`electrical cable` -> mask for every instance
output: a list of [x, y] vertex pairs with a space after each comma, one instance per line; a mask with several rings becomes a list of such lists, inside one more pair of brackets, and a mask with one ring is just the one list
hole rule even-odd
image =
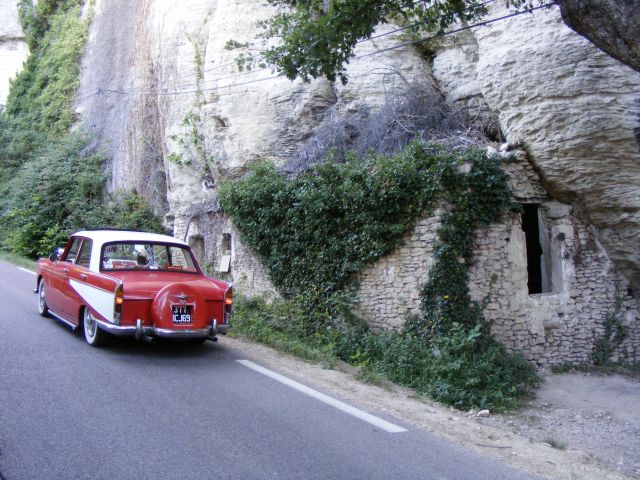
[[354, 57], [354, 59], [361, 59], [365, 58], [389, 51], [426, 42], [434, 39], [472, 29], [492, 24], [504, 20], [537, 10], [557, 4], [554, 0], [545, 4], [491, 19], [450, 31], [437, 34], [424, 38], [381, 49], [359, 56]]

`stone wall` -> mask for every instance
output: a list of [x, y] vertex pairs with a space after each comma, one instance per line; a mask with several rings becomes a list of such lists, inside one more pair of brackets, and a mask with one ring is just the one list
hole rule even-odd
[[267, 298], [272, 298], [278, 295], [270, 280], [266, 271], [253, 252], [240, 241], [240, 234], [226, 216], [221, 213], [217, 204], [203, 203], [189, 215], [181, 216], [172, 220], [175, 236], [184, 240], [192, 247], [200, 264], [207, 274], [233, 282], [236, 292], [249, 296], [261, 296]]
[[408, 316], [420, 314], [420, 288], [428, 279], [429, 270], [433, 263], [431, 256], [435, 242], [437, 229], [439, 228], [441, 211], [437, 210], [433, 216], [419, 219], [413, 231], [393, 253], [384, 257], [361, 273], [360, 282], [354, 313], [375, 327], [387, 329], [401, 327]]
[[0, 105], [5, 105], [9, 89], [9, 81], [15, 77], [17, 73], [21, 70], [24, 62], [29, 53], [25, 38], [18, 21], [17, 1], [13, 0], [0, 0]]
[[506, 215], [500, 223], [478, 233], [475, 245], [474, 260], [470, 270], [470, 289], [474, 300], [487, 302], [484, 315], [492, 324], [492, 331], [501, 342], [511, 350], [522, 352], [527, 359], [541, 366], [588, 363], [597, 339], [603, 336], [605, 322], [612, 315], [629, 327], [629, 337], [615, 352], [613, 359], [640, 360], [640, 327], [638, 315], [640, 305], [627, 294], [628, 283], [616, 269], [593, 234], [593, 228], [583, 224], [569, 213], [571, 208], [565, 208], [565, 215], [555, 216], [553, 212], [558, 210], [558, 202], [541, 203], [541, 215], [551, 240], [557, 244], [542, 254], [555, 256], [554, 268], [561, 277], [560, 288], [547, 293], [529, 294], [527, 283], [527, 269], [526, 246], [519, 214]]
[[[516, 202], [537, 206], [539, 225], [541, 280], [542, 293], [530, 293], [528, 269], [527, 246], [521, 213], [506, 213], [497, 223], [477, 233], [469, 272], [471, 299], [485, 304], [485, 317], [492, 325], [493, 334], [510, 350], [522, 352], [527, 359], [542, 367], [589, 362], [597, 340], [603, 336], [605, 322], [612, 316], [628, 328], [628, 337], [614, 352], [612, 359], [640, 360], [640, 304], [629, 295], [629, 283], [610, 260], [594, 233], [594, 228], [578, 219], [571, 205], [552, 200], [541, 186], [525, 152], [516, 152], [503, 163]], [[373, 325], [382, 328], [400, 328], [409, 314], [420, 314], [419, 291], [428, 278], [439, 220], [439, 211], [434, 216], [421, 219], [399, 248], [362, 272], [355, 313]]]

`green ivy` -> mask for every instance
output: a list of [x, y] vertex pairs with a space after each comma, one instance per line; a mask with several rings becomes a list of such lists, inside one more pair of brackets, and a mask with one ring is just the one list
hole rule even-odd
[[45, 17], [36, 15], [28, 18], [40, 18], [42, 24], [49, 28], [42, 33], [38, 27], [37, 41], [33, 40], [34, 47], [26, 61], [24, 68], [11, 83], [11, 87], [7, 102], [7, 112], [17, 126], [23, 129], [28, 128], [40, 133], [52, 136], [63, 135], [68, 131], [74, 120], [72, 104], [79, 86], [79, 64], [88, 33], [89, 20], [81, 20], [80, 2], [42, 2], [46, 4], [59, 4], [57, 10], [52, 6], [52, 10]]
[[[415, 141], [394, 157], [374, 156], [362, 160], [351, 156], [344, 164], [324, 163], [293, 178], [285, 177], [270, 163], [259, 164], [247, 178], [224, 184], [220, 191], [220, 204], [265, 266], [273, 283], [287, 302], [295, 304], [302, 315], [292, 315], [280, 324], [296, 341], [304, 341], [324, 351], [329, 345], [337, 357], [386, 376], [392, 380], [462, 408], [473, 406], [508, 406], [537, 381], [533, 369], [520, 357], [508, 354], [492, 337], [480, 305], [471, 301], [468, 289], [468, 270], [476, 229], [495, 221], [501, 213], [513, 207], [504, 175], [497, 160], [480, 151], [450, 152], [441, 146]], [[429, 279], [421, 290], [423, 315], [408, 319], [404, 330], [396, 332], [377, 332], [354, 318], [350, 311], [359, 271], [394, 250], [414, 225], [417, 217], [431, 214], [438, 206], [444, 209]]]
[[591, 353], [591, 360], [594, 366], [599, 367], [608, 367], [612, 362], [611, 357], [616, 350], [628, 336], [628, 327], [624, 324], [624, 320], [621, 313], [622, 305], [622, 299], [618, 299], [616, 303], [616, 307], [614, 311], [606, 317], [603, 324], [604, 330], [603, 334], [595, 339], [593, 351]]

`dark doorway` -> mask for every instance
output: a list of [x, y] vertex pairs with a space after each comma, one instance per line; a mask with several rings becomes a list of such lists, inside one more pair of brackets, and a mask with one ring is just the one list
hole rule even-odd
[[524, 204], [522, 216], [522, 228], [525, 234], [527, 257], [528, 283], [529, 294], [533, 294], [542, 293], [542, 268], [541, 261], [542, 249], [540, 243], [540, 230], [538, 210], [539, 204]]

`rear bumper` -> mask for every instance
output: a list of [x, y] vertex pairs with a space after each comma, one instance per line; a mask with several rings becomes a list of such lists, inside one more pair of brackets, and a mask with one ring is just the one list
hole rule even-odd
[[216, 319], [209, 326], [199, 329], [166, 329], [153, 326], [146, 326], [142, 324], [142, 320], [138, 319], [135, 326], [130, 325], [122, 326], [96, 319], [99, 327], [103, 330], [114, 335], [133, 336], [137, 338], [150, 337], [156, 337], [182, 339], [205, 338], [214, 340], [217, 334], [221, 334], [226, 335], [230, 326], [227, 324], [219, 326]]

